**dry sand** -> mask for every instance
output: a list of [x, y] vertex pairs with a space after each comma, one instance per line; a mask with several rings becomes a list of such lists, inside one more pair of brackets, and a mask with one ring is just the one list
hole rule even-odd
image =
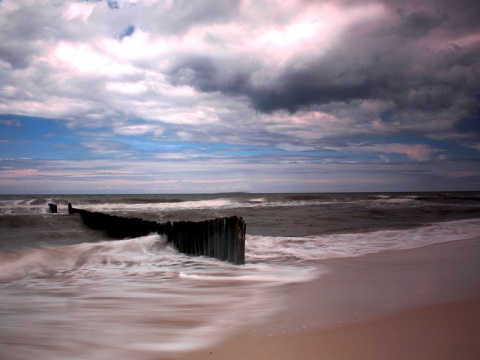
[[480, 238], [434, 245], [405, 251], [387, 252], [355, 258], [330, 260], [321, 263], [331, 271], [314, 282], [292, 286], [288, 290], [290, 296], [285, 310], [266, 324], [241, 331], [235, 337], [224, 343], [184, 356], [189, 359], [277, 359], [332, 359], [480, 359]]

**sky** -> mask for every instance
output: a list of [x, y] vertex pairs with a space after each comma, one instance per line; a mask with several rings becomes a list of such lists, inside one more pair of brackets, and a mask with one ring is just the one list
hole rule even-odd
[[476, 0], [165, 0], [0, 0], [0, 194], [42, 193], [159, 193], [464, 191], [480, 191], [480, 2]]

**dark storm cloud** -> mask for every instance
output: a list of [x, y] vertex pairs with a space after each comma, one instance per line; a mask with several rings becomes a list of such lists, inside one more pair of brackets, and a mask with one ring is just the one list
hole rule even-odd
[[[450, 108], [457, 99], [471, 98], [480, 92], [480, 75], [470, 70], [479, 66], [480, 46], [465, 48], [454, 45], [425, 59], [424, 68], [419, 72], [410, 70], [415, 66], [415, 56], [403, 55], [395, 48], [388, 49], [382, 48], [370, 54], [354, 48], [353, 41], [350, 45], [340, 49], [324, 57], [312, 60], [308, 67], [296, 71], [293, 66], [279, 73], [274, 81], [260, 86], [253, 84], [249, 73], [242, 71], [226, 73], [223, 66], [206, 57], [194, 57], [181, 63], [170, 71], [170, 79], [174, 85], [190, 85], [203, 92], [219, 91], [231, 95], [246, 95], [256, 110], [268, 113], [283, 109], [293, 113], [306, 106], [367, 99], [391, 100], [399, 110], [409, 109], [423, 111], [432, 111]], [[447, 74], [455, 67], [459, 69], [456, 74]], [[392, 52], [397, 52], [397, 57], [390, 56]]]
[[[399, 14], [402, 19], [416, 13], [428, 14], [431, 19], [425, 21], [431, 21], [434, 19], [444, 19], [443, 28], [447, 31], [457, 33], [463, 33], [480, 28], [478, 17], [480, 14], [480, 3], [475, 0], [422, 0], [408, 0], [399, 2], [394, 0], [384, 0], [384, 3]], [[418, 21], [417, 26], [425, 20]], [[411, 25], [415, 25], [415, 20]], [[413, 15], [413, 21], [416, 15]]]
[[448, 16], [444, 13], [440, 16], [434, 14], [430, 14], [424, 11], [420, 11], [416, 12], [413, 12], [406, 15], [402, 15], [400, 18], [399, 28], [398, 26], [399, 33], [405, 36], [418, 38], [423, 37], [427, 35], [433, 30], [438, 27], [442, 23], [447, 20]]
[[[22, 6], [16, 11], [9, 13], [9, 21], [1, 25], [0, 38], [0, 61], [7, 62], [12, 69], [23, 69], [28, 67], [32, 59], [39, 51], [34, 42], [38, 40], [49, 40], [52, 36], [53, 31], [54, 18], [47, 13], [38, 12], [38, 8]], [[4, 10], [0, 6], [0, 12]]]
[[227, 72], [224, 65], [212, 58], [193, 56], [169, 70], [169, 76], [171, 83], [175, 85], [189, 85], [202, 92], [213, 92], [218, 91], [230, 95], [246, 95], [256, 110], [269, 113], [275, 110], [285, 109], [291, 112], [297, 111], [300, 107], [312, 104], [323, 104], [335, 101], [349, 101], [355, 99], [372, 97], [374, 91], [380, 89], [384, 92], [393, 82], [386, 79], [373, 78], [368, 75], [369, 69], [348, 69], [345, 64], [341, 64], [333, 58], [326, 60], [320, 60], [306, 69], [298, 71], [289, 69], [279, 74], [275, 80], [267, 84], [260, 86], [254, 84], [249, 73], [242, 71]]
[[204, 92], [213, 92], [217, 91], [225, 93], [229, 95], [238, 95], [248, 91], [248, 81], [249, 73], [241, 70], [237, 68], [232, 71], [228, 68], [228, 63], [216, 61], [217, 60], [204, 56], [191, 55], [177, 64], [171, 67], [168, 71], [169, 78], [172, 84], [176, 86], [181, 85], [187, 85], [192, 86], [198, 90]]
[[[252, 105], [256, 110], [267, 113], [279, 110], [286, 110], [292, 113], [310, 106], [328, 104], [334, 102], [350, 102], [360, 100], [377, 100], [392, 101], [398, 111], [438, 112], [458, 106], [471, 107], [480, 91], [480, 41], [462, 41], [464, 37], [478, 34], [480, 9], [479, 3], [474, 1], [408, 1], [399, 3], [386, 1], [391, 17], [378, 19], [370, 23], [353, 24], [334, 45], [328, 53], [320, 55], [302, 54], [292, 57], [289, 64], [279, 69], [266, 81], [259, 83], [252, 80], [253, 72], [263, 71], [257, 65], [252, 66], [250, 74], [243, 69], [229, 72], [225, 77], [224, 65], [213, 57], [193, 55], [190, 59], [181, 61], [169, 71], [172, 84], [190, 85], [203, 92], [217, 91], [230, 95], [243, 95], [249, 98]], [[235, 69], [238, 63], [232, 62], [231, 68]]]
[[9, 64], [12, 69], [23, 69], [29, 66], [30, 59], [31, 53], [30, 49], [24, 48], [20, 48], [14, 44], [2, 43], [4, 44], [0, 44], [0, 60], [1, 60]]

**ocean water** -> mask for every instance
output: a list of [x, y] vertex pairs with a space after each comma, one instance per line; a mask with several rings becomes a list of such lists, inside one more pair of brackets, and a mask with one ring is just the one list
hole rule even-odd
[[[324, 259], [359, 256], [371, 253], [414, 248], [436, 243], [474, 238], [480, 234], [480, 193], [419, 194], [256, 194], [237, 193], [204, 195], [122, 195], [0, 196], [0, 359], [162, 359], [217, 343], [248, 326], [263, 322], [286, 306], [285, 289], [289, 284], [312, 281], [329, 270], [322, 265]], [[197, 221], [232, 215], [242, 216], [247, 224], [246, 247], [246, 265], [238, 266], [205, 257], [193, 257], [178, 253], [157, 234], [132, 239], [112, 240], [101, 232], [86, 228], [77, 215], [67, 215], [68, 201], [78, 208], [124, 216], [138, 217], [159, 222], [186, 220]], [[48, 202], [58, 203], [58, 214], [48, 214]]]

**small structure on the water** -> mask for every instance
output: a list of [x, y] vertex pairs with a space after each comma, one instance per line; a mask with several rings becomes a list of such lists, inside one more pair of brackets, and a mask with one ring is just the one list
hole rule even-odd
[[75, 208], [69, 202], [68, 207], [68, 214], [79, 214], [86, 225], [94, 229], [103, 230], [110, 236], [116, 238], [129, 238], [149, 235], [154, 232], [166, 236], [167, 240], [180, 252], [191, 255], [208, 256], [240, 265], [245, 263], [245, 243], [246, 223], [241, 217], [233, 216], [195, 222], [188, 221], [170, 222], [163, 224], [138, 218], [129, 218], [117, 216]]
[[53, 203], [48, 203], [48, 205], [50, 213], [57, 213], [57, 205]]

